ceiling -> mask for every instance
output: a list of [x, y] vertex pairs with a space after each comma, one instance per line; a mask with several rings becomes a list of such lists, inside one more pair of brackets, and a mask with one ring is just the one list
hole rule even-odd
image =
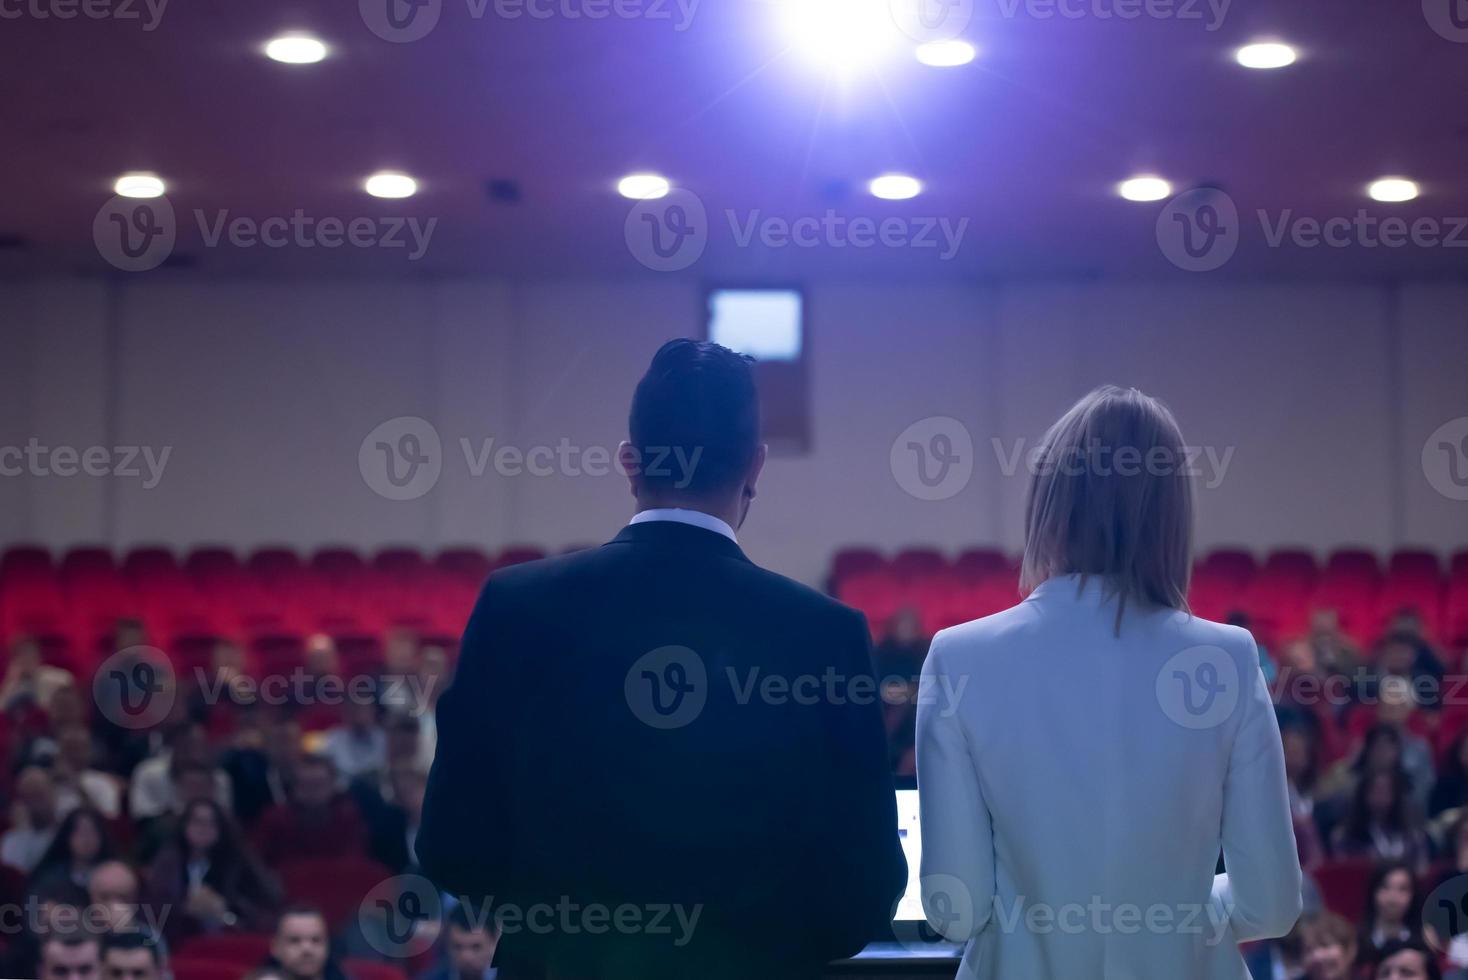
[[[977, 0], [965, 34], [981, 51], [972, 65], [938, 70], [901, 56], [839, 84], [801, 59], [777, 28], [779, 0], [621, 0], [656, 5], [661, 16], [590, 18], [612, 0], [534, 0], [549, 17], [509, 16], [523, 0], [444, 0], [433, 31], [412, 43], [390, 43], [368, 29], [374, 2], [171, 0], [151, 30], [145, 0], [126, 0], [141, 19], [34, 16], [77, 0], [12, 0], [0, 25], [0, 142], [0, 274], [111, 273], [93, 238], [93, 223], [122, 171], [154, 170], [167, 180], [178, 233], [168, 263], [221, 273], [683, 276], [727, 280], [789, 280], [805, 276], [961, 279], [1111, 276], [1188, 278], [1158, 242], [1163, 204], [1121, 201], [1115, 183], [1140, 171], [1222, 189], [1240, 212], [1238, 252], [1211, 275], [1261, 277], [1458, 277], [1468, 270], [1468, 228], [1457, 230], [1459, 247], [1367, 247], [1353, 231], [1343, 247], [1270, 244], [1263, 223], [1368, 215], [1434, 219], [1445, 237], [1468, 206], [1468, 45], [1439, 34], [1419, 0], [1233, 0], [1220, 19], [1204, 2], [1153, 0], [1200, 16], [1114, 17], [1126, 0], [1064, 0], [1081, 17], [1043, 16], [1044, 0]], [[315, 218], [437, 218], [424, 256], [410, 261], [407, 249], [210, 246], [198, 224], [294, 214]], [[653, 169], [697, 196], [708, 216], [707, 248], [685, 269], [653, 272], [627, 243], [630, 203], [614, 193], [618, 176]], [[838, 246], [831, 231], [809, 246], [741, 243], [741, 229], [830, 213], [840, 222], [898, 217], [914, 235], [967, 220], [956, 250], [886, 244]], [[288, 67], [263, 58], [259, 45], [282, 30], [312, 30], [333, 48], [319, 65]], [[1299, 45], [1301, 61], [1281, 71], [1246, 71], [1229, 58], [1235, 46], [1267, 34]], [[359, 190], [363, 177], [384, 167], [414, 174], [422, 191], [406, 201], [377, 201]], [[1424, 194], [1410, 204], [1378, 205], [1363, 195], [1366, 182], [1389, 173], [1419, 180]], [[908, 202], [877, 201], [864, 192], [866, 180], [888, 170], [921, 178], [926, 191]], [[486, 192], [491, 181], [508, 181], [519, 199], [502, 201]]]

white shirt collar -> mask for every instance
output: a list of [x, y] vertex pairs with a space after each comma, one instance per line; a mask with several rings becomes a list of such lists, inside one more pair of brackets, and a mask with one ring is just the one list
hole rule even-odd
[[680, 508], [654, 508], [638, 512], [630, 521], [629, 525], [658, 521], [669, 521], [687, 524], [717, 533], [738, 544], [734, 529], [725, 521], [703, 512]]

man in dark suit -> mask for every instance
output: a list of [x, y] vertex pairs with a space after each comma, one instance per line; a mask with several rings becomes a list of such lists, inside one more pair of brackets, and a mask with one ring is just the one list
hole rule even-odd
[[499, 917], [502, 959], [568, 980], [812, 977], [826, 961], [857, 952], [887, 921], [906, 880], [865, 618], [858, 612], [750, 562], [736, 542], [765, 459], [755, 387], [747, 359], [715, 344], [676, 339], [660, 348], [636, 390], [620, 459], [637, 503], [636, 517], [609, 543], [597, 549], [500, 570], [485, 585], [464, 635], [457, 676], [437, 707], [439, 739], [417, 846], [422, 868], [439, 887]]

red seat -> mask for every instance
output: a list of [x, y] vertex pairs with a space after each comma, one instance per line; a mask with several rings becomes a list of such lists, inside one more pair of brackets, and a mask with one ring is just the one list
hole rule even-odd
[[330, 579], [350, 578], [362, 572], [366, 566], [361, 556], [355, 550], [344, 547], [329, 547], [318, 550], [312, 555], [308, 566], [311, 571]]
[[406, 974], [398, 968], [389, 964], [365, 959], [348, 957], [343, 960], [341, 964], [343, 971], [350, 980], [407, 980]]
[[298, 861], [287, 863], [277, 870], [288, 899], [313, 905], [320, 909], [334, 931], [356, 915], [361, 903], [371, 891], [394, 876], [390, 870], [367, 858]]
[[197, 936], [184, 941], [177, 950], [177, 957], [183, 957], [220, 962], [253, 968], [269, 957], [272, 939], [269, 934], [244, 933], [216, 933]]
[[371, 565], [376, 571], [392, 575], [420, 574], [427, 569], [428, 564], [422, 554], [417, 549], [406, 547], [395, 547], [379, 550], [372, 559]]
[[829, 586], [834, 593], [844, 581], [852, 576], [879, 570], [885, 567], [886, 561], [881, 552], [875, 548], [863, 546], [854, 546], [838, 550], [834, 556], [829, 582]]
[[505, 567], [513, 565], [542, 559], [546, 557], [546, 552], [542, 548], [521, 545], [507, 548], [500, 554], [496, 562], [496, 567]]
[[942, 552], [933, 547], [910, 547], [897, 553], [891, 563], [891, 570], [899, 579], [910, 580], [920, 577], [942, 574], [949, 569], [948, 561]]
[[1323, 902], [1327, 909], [1352, 921], [1358, 920], [1366, 906], [1366, 897], [1373, 866], [1370, 860], [1327, 860], [1312, 873], [1319, 888]]
[[952, 566], [953, 573], [959, 580], [971, 582], [982, 581], [992, 576], [1006, 576], [1014, 573], [1014, 565], [1001, 550], [989, 548], [969, 548], [959, 554]]
[[130, 550], [125, 556], [121, 566], [122, 574], [127, 580], [135, 585], [151, 576], [168, 574], [178, 569], [177, 560], [172, 551], [164, 546], [139, 546]]
[[471, 580], [477, 585], [488, 576], [493, 567], [493, 563], [484, 552], [472, 547], [463, 547], [444, 550], [438, 554], [434, 563], [437, 568], [451, 576]]
[[217, 545], [197, 547], [190, 551], [184, 560], [183, 572], [192, 579], [199, 580], [209, 579], [214, 577], [239, 573], [242, 567], [237, 555], [229, 548]]
[[239, 980], [259, 963], [246, 965], [191, 957], [177, 956], [171, 960], [171, 974], [174, 980]]
[[246, 562], [246, 569], [258, 578], [273, 579], [298, 572], [303, 568], [299, 557], [292, 549], [276, 546], [258, 549], [249, 556]]

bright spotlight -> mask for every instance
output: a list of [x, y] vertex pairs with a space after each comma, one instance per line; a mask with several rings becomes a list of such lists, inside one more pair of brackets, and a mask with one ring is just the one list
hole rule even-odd
[[1379, 179], [1371, 183], [1368, 188], [1368, 194], [1375, 201], [1386, 203], [1398, 203], [1410, 201], [1419, 196], [1420, 190], [1417, 183], [1408, 179], [1397, 177], [1388, 177]]
[[956, 67], [972, 62], [977, 54], [974, 46], [966, 41], [956, 39], [922, 44], [915, 51], [916, 59], [923, 64], [934, 67]]
[[313, 64], [321, 61], [327, 56], [327, 46], [317, 38], [302, 34], [290, 34], [276, 37], [265, 44], [264, 51], [270, 59], [287, 64]]
[[417, 192], [417, 183], [413, 178], [405, 174], [394, 172], [379, 172], [368, 177], [364, 183], [364, 189], [371, 196], [387, 199], [399, 199], [411, 197]]
[[669, 193], [670, 183], [665, 177], [650, 173], [637, 173], [622, 177], [617, 186], [618, 193], [625, 198], [636, 200], [650, 200], [662, 198]]
[[145, 172], [133, 172], [121, 175], [114, 184], [114, 192], [123, 197], [143, 199], [156, 198], [165, 194], [165, 184], [156, 174]]
[[1161, 200], [1168, 197], [1172, 192], [1171, 183], [1159, 177], [1147, 175], [1132, 178], [1122, 182], [1118, 187], [1118, 192], [1126, 201], [1147, 202]]
[[869, 184], [869, 192], [879, 198], [887, 200], [905, 200], [917, 196], [922, 190], [922, 183], [914, 177], [900, 174], [884, 174], [872, 180]]
[[887, 56], [896, 46], [900, 38], [887, 4], [878, 0], [781, 0], [782, 30], [792, 46], [812, 62], [835, 71], [846, 71], [872, 65]]
[[1297, 50], [1288, 44], [1276, 42], [1258, 42], [1243, 46], [1235, 52], [1235, 59], [1241, 66], [1252, 69], [1265, 70], [1282, 68], [1294, 63], [1297, 59]]

